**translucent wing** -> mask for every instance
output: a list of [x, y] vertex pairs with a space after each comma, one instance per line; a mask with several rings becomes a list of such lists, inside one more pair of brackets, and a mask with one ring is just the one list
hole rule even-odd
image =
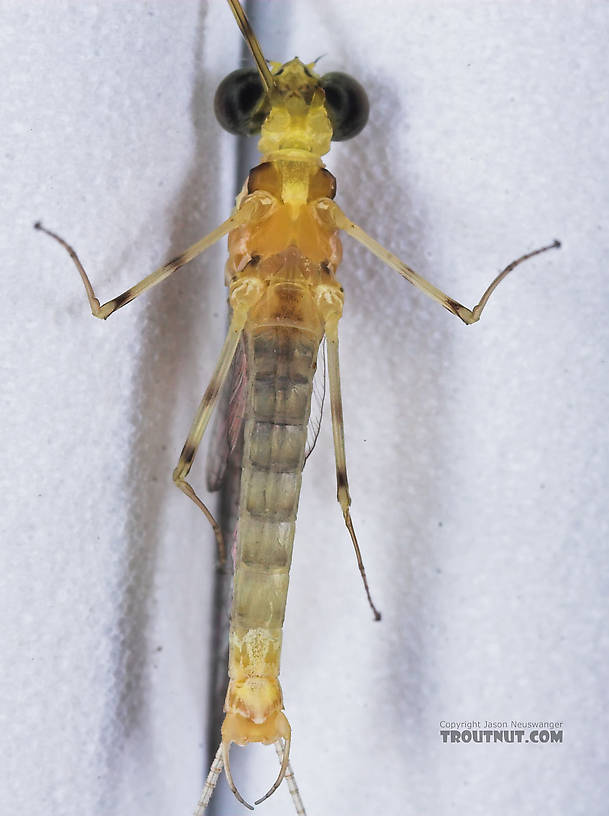
[[[228, 378], [219, 399], [218, 408], [214, 424], [213, 438], [207, 458], [207, 486], [210, 491], [216, 491], [221, 488], [231, 456], [239, 447], [245, 413], [247, 373], [245, 349], [243, 339], [236, 351]], [[307, 440], [305, 450], [305, 463], [315, 446], [320, 432], [326, 388], [325, 338], [320, 345], [318, 355], [312, 390], [311, 411], [307, 429]]]
[[307, 430], [307, 441], [305, 449], [305, 463], [314, 448], [318, 438], [321, 426], [326, 387], [326, 353], [325, 355], [326, 342], [324, 337], [319, 347], [316, 371], [314, 375], [311, 404], [311, 412]]
[[231, 371], [220, 396], [214, 426], [213, 438], [207, 458], [206, 476], [207, 480], [207, 486], [210, 491], [218, 491], [222, 485], [231, 455], [238, 449], [241, 436], [245, 411], [246, 389], [247, 374], [244, 342], [242, 338], [236, 351], [231, 367]]

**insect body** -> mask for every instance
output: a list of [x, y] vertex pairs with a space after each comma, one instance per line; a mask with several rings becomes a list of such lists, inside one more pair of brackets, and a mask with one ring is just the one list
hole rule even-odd
[[[278, 680], [282, 629], [311, 402], [312, 382], [320, 343], [325, 333], [329, 341], [330, 378], [338, 387], [337, 324], [342, 312], [343, 294], [335, 275], [342, 254], [336, 227], [328, 217], [328, 207], [335, 193], [335, 178], [324, 168], [320, 157], [329, 151], [333, 130], [318, 77], [297, 58], [282, 66], [275, 66], [270, 82], [270, 110], [261, 127], [260, 150], [265, 160], [251, 172], [236, 209], [248, 213], [247, 220], [230, 233], [227, 273], [232, 311], [232, 337], [244, 336], [248, 377], [238, 539], [230, 633], [229, 682], [222, 733], [222, 758], [232, 788], [227, 745], [253, 742], [274, 743], [286, 740], [279, 777], [267, 796], [278, 786], [287, 769], [290, 733]], [[346, 474], [341, 470], [339, 490], [341, 503], [350, 523]], [[236, 71], [225, 92], [234, 93], [231, 83], [256, 80]], [[339, 442], [342, 447], [342, 420], [339, 403], [335, 405]]]
[[260, 132], [261, 163], [250, 173], [233, 213], [225, 222], [178, 257], [115, 298], [101, 306], [75, 252], [62, 238], [42, 228], [69, 251], [83, 280], [93, 315], [104, 319], [198, 255], [228, 233], [229, 256], [226, 273], [232, 319], [212, 380], [202, 399], [173, 475], [176, 485], [200, 507], [213, 526], [223, 558], [224, 546], [218, 525], [187, 479], [195, 456], [238, 348], [244, 344], [247, 375], [239, 524], [229, 642], [229, 680], [221, 742], [196, 812], [204, 811], [223, 767], [234, 795], [248, 807], [231, 779], [229, 745], [256, 742], [275, 745], [282, 762], [276, 782], [257, 804], [270, 795], [286, 776], [297, 812], [305, 813], [289, 765], [290, 730], [278, 681], [282, 631], [311, 400], [312, 384], [320, 342], [326, 337], [337, 479], [337, 495], [353, 545], [369, 602], [376, 618], [381, 618], [371, 599], [351, 517], [345, 453], [338, 352], [338, 324], [343, 308], [343, 289], [335, 276], [342, 256], [338, 230], [344, 230], [404, 277], [466, 323], [476, 322], [495, 287], [519, 262], [560, 244], [555, 243], [520, 257], [498, 275], [472, 310], [462, 305], [426, 281], [347, 218], [334, 200], [336, 181], [323, 165], [322, 157], [330, 150], [331, 140], [352, 137], [365, 125], [368, 109], [365, 94], [356, 81], [337, 73], [321, 77], [298, 59], [268, 67], [238, 0], [227, 0], [256, 60], [257, 70], [234, 71], [220, 86], [215, 108], [222, 125], [237, 133]]

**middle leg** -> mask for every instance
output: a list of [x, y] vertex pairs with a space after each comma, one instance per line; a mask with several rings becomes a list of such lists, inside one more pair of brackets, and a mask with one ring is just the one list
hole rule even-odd
[[199, 507], [206, 517], [212, 527], [218, 546], [218, 553], [220, 565], [224, 563], [226, 555], [224, 541], [220, 527], [211, 512], [198, 496], [191, 485], [186, 479], [192, 466], [197, 450], [210, 419], [220, 391], [225, 380], [241, 336], [244, 321], [234, 315], [215, 370], [203, 396], [192, 424], [177, 465], [173, 472], [173, 479], [177, 487]]
[[326, 323], [326, 330], [331, 408], [337, 482], [337, 498], [341, 507], [346, 525], [352, 541], [359, 569], [369, 604], [377, 621], [381, 619], [381, 614], [372, 601], [362, 557], [351, 518], [349, 509], [351, 502], [348, 485], [346, 462], [342, 401], [340, 381], [337, 320], [331, 320]]

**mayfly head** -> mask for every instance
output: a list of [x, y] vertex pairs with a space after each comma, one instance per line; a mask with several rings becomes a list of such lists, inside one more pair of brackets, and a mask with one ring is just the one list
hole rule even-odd
[[253, 135], [260, 132], [262, 136], [258, 147], [265, 156], [280, 150], [302, 150], [320, 156], [329, 151], [331, 140], [338, 141], [352, 138], [362, 130], [368, 119], [369, 105], [365, 91], [355, 79], [341, 72], [333, 72], [320, 76], [313, 71], [314, 63], [306, 64], [296, 57], [285, 64], [275, 63], [267, 64], [257, 40], [238, 0], [227, 0], [256, 62], [256, 69], [240, 69], [232, 72], [220, 83], [215, 98], [215, 112], [220, 123], [226, 130], [237, 135]]

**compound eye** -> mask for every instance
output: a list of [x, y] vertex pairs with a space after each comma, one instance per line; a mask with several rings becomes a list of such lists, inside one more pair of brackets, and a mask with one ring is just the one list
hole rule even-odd
[[214, 108], [217, 119], [223, 128], [232, 134], [245, 136], [258, 133], [265, 117], [263, 106], [265, 95], [261, 79], [256, 69], [246, 68], [236, 70], [232, 72], [222, 80], [216, 92], [214, 102]]
[[320, 83], [326, 95], [326, 105], [333, 129], [332, 141], [339, 141], [355, 137], [364, 127], [368, 119], [369, 109], [369, 103], [365, 90], [355, 79], [341, 72], [331, 72], [322, 76]]

